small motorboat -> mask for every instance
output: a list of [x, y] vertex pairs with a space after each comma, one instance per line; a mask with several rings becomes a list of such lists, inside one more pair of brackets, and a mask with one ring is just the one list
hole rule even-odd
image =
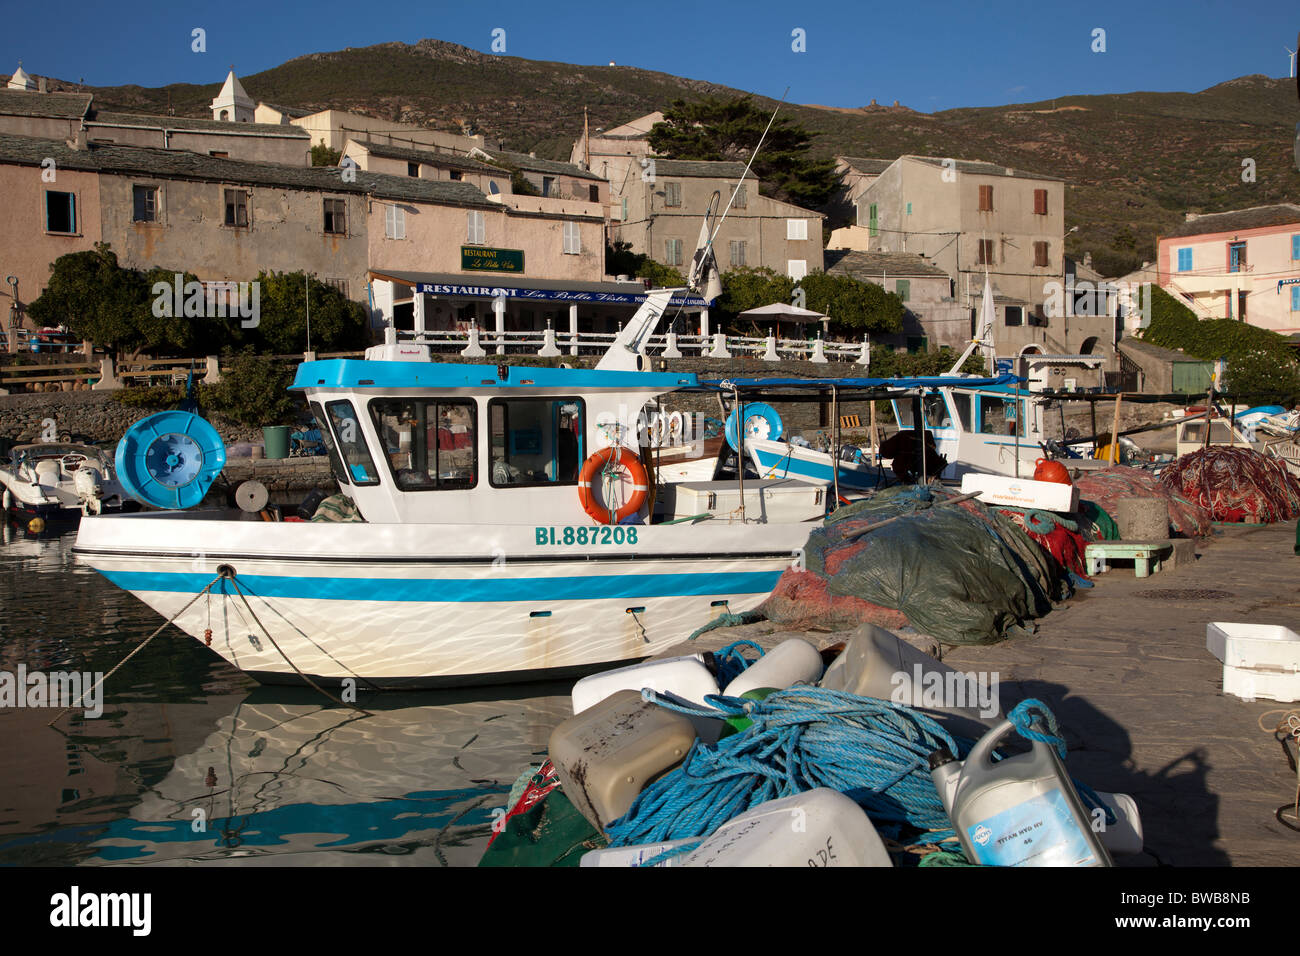
[[84, 514], [105, 514], [139, 507], [127, 495], [116, 478], [112, 453], [92, 445], [68, 442], [19, 444], [10, 450], [8, 460], [0, 465], [0, 483], [3, 487], [3, 508], [21, 520], [39, 517], [48, 520], [78, 520]]

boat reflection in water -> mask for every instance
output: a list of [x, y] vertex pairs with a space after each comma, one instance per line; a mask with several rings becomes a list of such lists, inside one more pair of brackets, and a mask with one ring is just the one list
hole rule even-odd
[[[259, 690], [240, 703], [192, 755], [178, 757], [165, 778], [145, 792], [129, 818], [112, 822], [97, 842], [87, 864], [169, 864], [374, 865], [378, 863], [472, 866], [478, 861], [517, 775], [528, 763], [541, 761], [552, 728], [569, 715], [568, 684], [536, 684], [507, 689], [435, 694], [375, 695], [361, 701], [370, 714], [332, 704], [311, 691]], [[485, 700], [484, 694], [512, 693], [535, 696]]]

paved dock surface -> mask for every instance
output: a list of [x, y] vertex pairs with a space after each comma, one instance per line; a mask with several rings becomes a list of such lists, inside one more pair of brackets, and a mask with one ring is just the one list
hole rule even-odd
[[[1215, 621], [1280, 624], [1300, 631], [1300, 557], [1294, 554], [1295, 522], [1262, 527], [1220, 526], [1212, 538], [1197, 542], [1197, 560], [1139, 579], [1123, 564], [1097, 577], [1094, 589], [1082, 590], [1039, 622], [1038, 633], [989, 646], [946, 648], [942, 659], [961, 670], [997, 672], [1005, 710], [1029, 696], [1043, 700], [1058, 718], [1069, 743], [1068, 769], [1098, 790], [1131, 794], [1139, 804], [1148, 854], [1116, 861], [1121, 865], [1228, 866], [1283, 866], [1300, 864], [1300, 835], [1277, 822], [1275, 809], [1295, 800], [1297, 780], [1276, 740], [1257, 723], [1266, 711], [1300, 707], [1262, 699], [1250, 702], [1222, 694], [1222, 665], [1206, 648], [1206, 624]], [[700, 636], [697, 649], [715, 649], [743, 636], [768, 646], [790, 632], [767, 622], [738, 628], [721, 628]], [[803, 634], [822, 647], [846, 638], [849, 631]]]

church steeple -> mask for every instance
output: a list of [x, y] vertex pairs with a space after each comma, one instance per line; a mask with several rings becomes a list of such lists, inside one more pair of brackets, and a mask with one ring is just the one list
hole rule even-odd
[[7, 84], [7, 88], [11, 90], [19, 90], [34, 91], [38, 88], [34, 79], [22, 69], [21, 61], [20, 59], [18, 67]]
[[248, 96], [234, 73], [233, 64], [218, 95], [211, 103], [213, 119], [221, 121], [240, 122], [254, 122], [255, 104]]

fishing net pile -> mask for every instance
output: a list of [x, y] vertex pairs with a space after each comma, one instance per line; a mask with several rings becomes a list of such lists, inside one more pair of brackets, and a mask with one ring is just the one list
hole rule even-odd
[[1171, 525], [1178, 534], [1185, 537], [1203, 537], [1209, 534], [1213, 520], [1208, 509], [1166, 486], [1150, 472], [1124, 466], [1113, 466], [1102, 470], [1083, 472], [1074, 482], [1082, 498], [1086, 498], [1108, 513], [1114, 514], [1117, 500], [1127, 498], [1160, 498], [1166, 500]]
[[811, 536], [805, 550], [805, 569], [786, 571], [762, 610], [769, 619], [795, 628], [818, 624], [838, 627], [867, 622], [894, 629], [904, 623], [947, 644], [989, 643], [1005, 638], [1011, 629], [1043, 615], [1072, 591], [1063, 567], [1012, 518], [971, 500], [935, 507], [956, 494], [938, 485], [896, 487], [882, 490], [869, 499], [838, 510]]
[[1032, 509], [1005, 507], [997, 507], [997, 511], [1011, 520], [1042, 548], [1052, 555], [1059, 565], [1081, 576], [1085, 575], [1085, 551], [1088, 539], [1080, 532], [1080, 521], [1073, 516]]
[[1232, 522], [1269, 523], [1300, 518], [1300, 481], [1290, 474], [1284, 462], [1264, 455], [1249, 448], [1211, 446], [1181, 457], [1163, 471], [1160, 481], [1170, 492], [1195, 503], [1209, 512], [1214, 520]]

